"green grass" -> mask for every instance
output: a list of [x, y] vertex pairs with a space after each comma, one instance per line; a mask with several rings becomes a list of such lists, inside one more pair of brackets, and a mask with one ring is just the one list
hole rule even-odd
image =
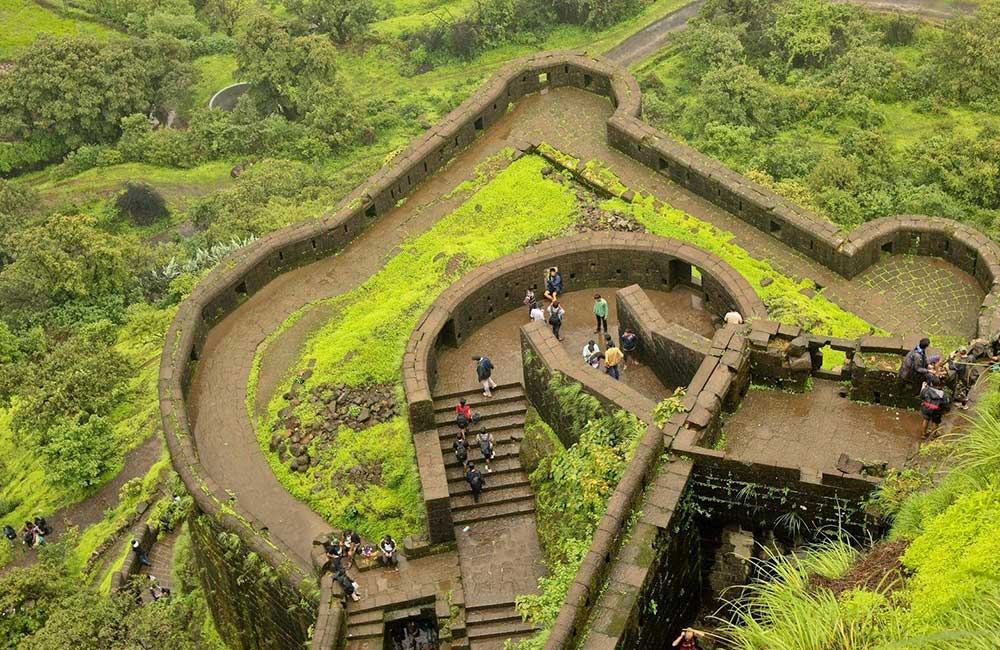
[[44, 33], [56, 35], [88, 35], [103, 39], [118, 37], [117, 32], [96, 23], [61, 16], [31, 0], [0, 0], [0, 61], [13, 58], [19, 51], [32, 43], [38, 35]]
[[223, 88], [233, 84], [237, 81], [235, 75], [237, 66], [235, 56], [228, 54], [219, 54], [200, 57], [194, 62], [201, 75], [197, 83], [192, 90], [192, 103], [194, 107], [207, 107], [209, 101], [214, 94]]
[[[541, 175], [545, 160], [532, 156], [518, 160], [479, 187], [459, 208], [436, 223], [429, 231], [407, 240], [385, 266], [359, 288], [327, 301], [339, 315], [315, 332], [304, 345], [296, 371], [308, 359], [317, 359], [313, 375], [300, 390], [326, 383], [361, 385], [372, 383], [399, 383], [402, 354], [417, 319], [439, 294], [461, 275], [489, 261], [515, 251], [540, 238], [561, 234], [576, 218], [575, 196], [572, 188]], [[266, 415], [258, 424], [258, 436], [278, 479], [294, 494], [304, 500], [336, 526], [354, 525], [369, 537], [376, 537], [386, 530], [400, 536], [420, 529], [419, 481], [410, 435], [403, 417], [356, 433], [341, 429], [334, 449], [322, 453], [317, 469], [323, 478], [317, 481], [312, 471], [305, 475], [292, 473], [267, 448], [271, 421], [275, 421], [277, 411], [285, 405], [282, 397], [292, 382], [290, 377], [275, 392]], [[401, 476], [399, 482], [360, 490], [330, 484], [329, 476], [358, 464], [383, 463], [383, 475]], [[318, 417], [306, 402], [296, 412], [305, 421]], [[349, 504], [366, 511], [358, 515], [349, 510]], [[251, 409], [257, 396], [250, 394], [246, 401]]]

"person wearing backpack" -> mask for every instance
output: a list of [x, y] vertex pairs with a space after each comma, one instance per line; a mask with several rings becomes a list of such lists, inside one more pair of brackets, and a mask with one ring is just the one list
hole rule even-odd
[[950, 409], [950, 399], [946, 391], [939, 387], [940, 381], [933, 375], [928, 375], [928, 379], [924, 384], [920, 393], [921, 404], [920, 409], [923, 420], [923, 436], [933, 434], [941, 423], [943, 414]]
[[3, 525], [3, 536], [7, 539], [10, 546], [14, 548], [17, 538], [17, 533], [15, 529], [8, 524]]
[[[491, 433], [482, 425], [476, 436], [487, 473], [491, 473], [492, 471], [490, 464], [495, 457], [495, 441]], [[474, 415], [474, 421], [478, 423], [478, 418]]]
[[459, 431], [453, 444], [453, 448], [457, 459], [461, 466], [465, 466], [468, 456], [468, 443], [466, 439], [464, 431]]
[[497, 385], [491, 376], [494, 366], [488, 357], [476, 355], [471, 358], [477, 362], [477, 375], [478, 381], [482, 384], [484, 397], [492, 397], [492, 391]]
[[478, 503], [483, 489], [485, 486], [485, 480], [481, 473], [477, 470], [472, 462], [469, 462], [466, 467], [466, 479], [472, 491], [474, 502]]
[[549, 317], [548, 321], [552, 329], [553, 333], [558, 340], [562, 341], [563, 339], [560, 335], [560, 330], [564, 319], [565, 311], [561, 306], [558, 300], [554, 300], [548, 308]]

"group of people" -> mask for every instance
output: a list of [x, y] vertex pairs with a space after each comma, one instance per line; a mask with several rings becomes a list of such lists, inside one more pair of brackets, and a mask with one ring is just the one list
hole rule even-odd
[[368, 558], [377, 557], [380, 564], [386, 568], [398, 568], [397, 543], [391, 535], [385, 535], [380, 541], [376, 547], [363, 543], [360, 535], [354, 530], [346, 529], [340, 537], [335, 536], [322, 543], [323, 547], [329, 561], [329, 565], [335, 581], [340, 585], [345, 596], [356, 602], [362, 598], [359, 585], [347, 572], [348, 567], [356, 564], [356, 557]]
[[[562, 277], [557, 267], [550, 267], [547, 271], [545, 281], [545, 289], [543, 296], [550, 301], [549, 305], [543, 310], [537, 300], [534, 289], [529, 287], [526, 291], [523, 303], [528, 309], [528, 316], [530, 321], [540, 321], [547, 322], [558, 340], [563, 340], [560, 333], [566, 312], [559, 300], [559, 296], [564, 293], [564, 287]], [[607, 314], [605, 301], [605, 318]]]
[[[36, 516], [33, 521], [25, 521], [20, 534], [20, 537], [24, 545], [29, 548], [44, 545], [47, 537], [52, 534], [53, 529], [43, 516]], [[18, 538], [18, 532], [10, 525], [6, 523], [3, 527], [3, 533], [10, 546], [14, 547]]]
[[600, 369], [603, 363], [604, 371], [615, 380], [619, 380], [621, 371], [625, 370], [629, 359], [634, 363], [639, 363], [635, 355], [638, 344], [638, 335], [630, 328], [626, 328], [619, 338], [619, 345], [615, 344], [611, 336], [605, 332], [604, 337], [604, 349], [592, 338], [582, 349], [582, 355], [584, 362], [596, 369]]
[[926, 437], [936, 432], [944, 416], [955, 402], [961, 409], [967, 408], [969, 392], [985, 370], [993, 368], [1000, 358], [1000, 332], [989, 339], [975, 339], [967, 346], [962, 346], [945, 358], [938, 355], [927, 355], [932, 342], [926, 337], [904, 356], [899, 372], [900, 379], [911, 384], [920, 401], [920, 409], [923, 420], [923, 433]]
[[481, 422], [480, 414], [472, 412], [471, 407], [463, 397], [455, 408], [457, 432], [453, 445], [456, 458], [463, 467], [465, 472], [465, 477], [472, 491], [474, 501], [478, 502], [485, 484], [485, 478], [469, 458], [469, 452], [473, 445], [469, 439], [471, 426], [479, 427], [473, 434], [487, 473], [492, 472], [491, 463], [496, 456], [495, 441], [493, 436]]

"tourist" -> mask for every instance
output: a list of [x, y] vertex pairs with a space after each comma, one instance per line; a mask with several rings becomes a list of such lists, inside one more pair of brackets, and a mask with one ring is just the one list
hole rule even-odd
[[468, 455], [468, 443], [463, 430], [460, 430], [457, 434], [453, 446], [457, 461], [459, 462], [460, 466], [464, 466], [467, 461]]
[[672, 644], [673, 647], [678, 647], [682, 650], [701, 650], [702, 647], [700, 642], [697, 637], [699, 633], [695, 630], [691, 628], [685, 628]]
[[45, 518], [40, 515], [35, 517], [34, 522], [35, 526], [39, 528], [44, 536], [48, 536], [53, 533], [53, 529], [48, 523]]
[[353, 558], [354, 554], [358, 551], [362, 541], [360, 536], [357, 532], [350, 529], [344, 531], [343, 537], [341, 542], [345, 552], [345, 555], [349, 558]]
[[545, 314], [540, 305], [536, 302], [530, 306], [529, 312], [529, 316], [532, 322], [539, 321], [545, 321], [546, 319]]
[[532, 319], [531, 313], [533, 308], [536, 304], [536, 300], [535, 293], [532, 287], [528, 287], [526, 291], [523, 303], [528, 309], [529, 319]]
[[620, 380], [620, 365], [624, 359], [623, 353], [615, 346], [613, 342], [609, 342], [608, 348], [605, 352], [605, 367], [607, 374], [616, 380]]
[[592, 338], [583, 348], [582, 353], [583, 360], [587, 363], [591, 363], [591, 359], [596, 353], [600, 352], [600, 348]]
[[151, 575], [149, 576], [150, 582], [150, 592], [154, 602], [169, 597], [171, 592], [169, 588], [160, 585], [156, 577]]
[[17, 533], [15, 529], [8, 524], [3, 525], [3, 534], [6, 539], [11, 547], [14, 547], [17, 537]]
[[46, 536], [45, 531], [32, 521], [26, 521], [25, 524], [26, 528], [30, 529], [32, 537], [32, 545], [38, 546], [40, 545], [44, 545], [46, 541]]
[[465, 398], [461, 398], [459, 404], [455, 406], [455, 411], [457, 415], [461, 415], [467, 421], [472, 419], [472, 415], [471, 406], [467, 404], [467, 400]]
[[924, 384], [920, 393], [921, 404], [920, 409], [923, 420], [923, 435], [927, 436], [934, 433], [941, 423], [943, 413], [949, 410], [949, 399], [947, 393], [937, 385], [939, 381], [935, 375], [929, 375], [927, 380]]
[[738, 311], [733, 310], [726, 313], [723, 320], [726, 325], [731, 325], [735, 326], [744, 324], [744, 320], [742, 316]]
[[485, 485], [485, 480], [481, 473], [475, 468], [474, 464], [471, 461], [466, 464], [466, 475], [465, 477], [472, 491], [474, 502], [478, 503], [483, 489]]
[[552, 267], [548, 269], [546, 280], [546, 290], [543, 295], [551, 301], [555, 301], [558, 297], [564, 293], [563, 281], [557, 267]]
[[638, 342], [638, 338], [635, 332], [630, 328], [626, 328], [620, 339], [620, 349], [623, 354], [622, 370], [627, 367], [628, 362], [639, 363], [638, 359], [635, 354]]
[[340, 585], [344, 593], [345, 597], [349, 597], [354, 602], [360, 601], [362, 597], [360, 593], [358, 584], [348, 576], [346, 572], [340, 571], [335, 574], [334, 578]]
[[552, 329], [553, 333], [558, 340], [562, 341], [563, 339], [560, 335], [560, 331], [565, 314], [565, 310], [561, 306], [558, 300], [554, 300], [548, 308], [548, 321]]
[[926, 351], [930, 345], [930, 340], [927, 338], [922, 338], [914, 349], [910, 350], [903, 359], [899, 372], [899, 377], [904, 381], [908, 382], [912, 385], [919, 391], [927, 380], [929, 376], [934, 376], [930, 370]]
[[495, 442], [491, 433], [483, 425], [477, 433], [477, 439], [487, 472], [492, 473], [490, 462], [495, 458]]
[[381, 552], [380, 561], [385, 567], [396, 567], [398, 564], [398, 560], [396, 556], [397, 545], [395, 541], [391, 536], [387, 534], [382, 539], [379, 544], [379, 548]]
[[35, 545], [36, 539], [35, 532], [36, 528], [31, 521], [25, 521], [24, 527], [22, 529], [21, 534], [23, 543], [29, 548], [31, 548]]
[[497, 385], [492, 378], [492, 372], [495, 368], [489, 358], [485, 356], [472, 356], [472, 359], [477, 362], [477, 375], [478, 381], [482, 384], [484, 397], [492, 397], [492, 391]]
[[598, 293], [594, 293], [594, 301], [595, 299], [593, 310], [595, 315], [596, 323], [595, 333], [600, 333], [602, 330], [602, 326], [605, 334], [607, 334], [608, 330], [607, 319], [609, 308], [608, 302]]
[[152, 565], [145, 550], [143, 550], [139, 543], [136, 539], [132, 539], [131, 544], [131, 549], [138, 559], [139, 562], [144, 565], [148, 566]]

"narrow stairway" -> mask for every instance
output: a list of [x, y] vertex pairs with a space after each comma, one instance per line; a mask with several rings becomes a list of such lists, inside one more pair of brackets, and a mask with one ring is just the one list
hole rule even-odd
[[[519, 454], [528, 404], [521, 383], [501, 384], [494, 390], [492, 398], [487, 398], [477, 389], [437, 396], [434, 401], [435, 419], [448, 479], [452, 514], [457, 534], [463, 529], [488, 521], [500, 526], [528, 526], [533, 537], [535, 501], [528, 477], [522, 467]], [[463, 575], [466, 591], [466, 619], [467, 639], [471, 650], [502, 650], [507, 639], [521, 640], [535, 633], [533, 625], [523, 621], [515, 609], [513, 595], [494, 592], [490, 597], [477, 598], [475, 591], [469, 584], [470, 576]], [[469, 427], [470, 459], [483, 474], [487, 483], [478, 503], [474, 502], [471, 489], [465, 479], [464, 469], [455, 456], [453, 444], [458, 431], [455, 421], [455, 407], [464, 397], [474, 413], [479, 413], [480, 422]], [[494, 435], [496, 456], [491, 464], [492, 472], [486, 472], [474, 434], [483, 426]]]

